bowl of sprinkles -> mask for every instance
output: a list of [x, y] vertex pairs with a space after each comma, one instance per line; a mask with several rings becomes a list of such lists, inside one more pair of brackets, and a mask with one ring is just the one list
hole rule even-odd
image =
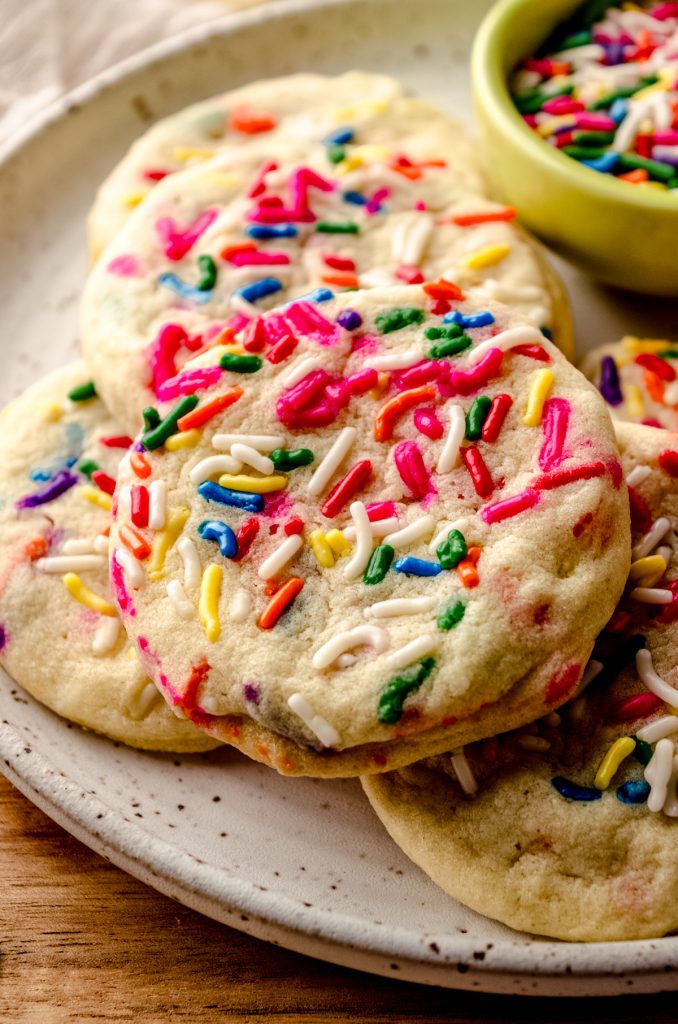
[[529, 0], [502, 0], [491, 9], [475, 40], [472, 67], [478, 133], [487, 170], [500, 196], [520, 209], [524, 223], [583, 270], [614, 286], [655, 295], [678, 297], [678, 249], [674, 243], [678, 226], [678, 2], [603, 0], [552, 0], [548, 5]]

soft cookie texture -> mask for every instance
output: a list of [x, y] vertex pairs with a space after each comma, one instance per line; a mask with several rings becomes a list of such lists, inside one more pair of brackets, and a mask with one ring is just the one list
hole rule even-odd
[[362, 143], [395, 145], [401, 137], [411, 136], [414, 125], [424, 121], [431, 136], [454, 134], [454, 152], [446, 153], [460, 182], [468, 191], [483, 192], [483, 181], [473, 153], [471, 142], [463, 127], [426, 102], [406, 95], [400, 83], [391, 77], [360, 71], [352, 71], [336, 77], [305, 73], [254, 82], [196, 104], [158, 122], [139, 138], [102, 184], [89, 217], [88, 230], [92, 254], [96, 257], [123, 227], [132, 209], [165, 177], [209, 159], [225, 148], [231, 153], [262, 139], [272, 150], [281, 139], [311, 145], [326, 141], [333, 160], [340, 161], [345, 154], [353, 157], [356, 135]]
[[[482, 198], [461, 194], [462, 181], [453, 169], [454, 131], [443, 122], [433, 140], [425, 116], [395, 145], [356, 146], [356, 154], [333, 165], [326, 146], [279, 141], [276, 146], [259, 142], [161, 182], [105, 252], [86, 285], [82, 309], [83, 351], [100, 394], [129, 430], [139, 428], [141, 409], [164, 398], [164, 380], [218, 332], [235, 332], [267, 309], [319, 287], [324, 296], [350, 289], [418, 282], [445, 277], [466, 289], [479, 288], [483, 296], [507, 302], [535, 327], [555, 326], [555, 341], [568, 347], [570, 335], [567, 304], [557, 278], [534, 243], [514, 223], [515, 211]], [[168, 323], [173, 327], [172, 352], [165, 343]]]
[[0, 414], [0, 663], [28, 693], [57, 713], [85, 727], [136, 747], [182, 752], [206, 750], [217, 744], [187, 721], [178, 719], [158, 696], [127, 639], [110, 597], [106, 552], [112, 490], [119, 459], [128, 443], [94, 394], [85, 366], [79, 362], [54, 372], [31, 387]]
[[675, 855], [678, 836], [678, 751], [678, 700], [676, 654], [678, 639], [678, 563], [674, 530], [678, 523], [678, 435], [646, 427], [619, 423], [618, 434], [624, 471], [630, 487], [633, 524], [633, 562], [627, 588], [615, 616], [599, 639], [585, 678], [588, 685], [576, 700], [529, 727], [401, 771], [362, 780], [371, 804], [397, 844], [447, 892], [476, 910], [521, 930], [577, 941], [622, 940], [656, 937], [678, 928], [678, 866]]
[[[595, 638], [619, 599], [629, 566], [628, 505], [611, 424], [600, 395], [540, 332], [504, 306], [467, 300], [455, 285], [439, 284], [355, 292], [325, 303], [296, 302], [259, 319], [228, 345], [217, 345], [172, 379], [173, 404], [146, 411], [146, 429], [121, 467], [112, 542], [112, 578], [123, 620], [168, 700], [210, 733], [289, 774], [342, 775], [380, 771], [532, 719], [563, 702], [576, 687]], [[149, 529], [144, 493], [159, 484], [167, 489], [162, 529]]]
[[614, 420], [638, 423], [674, 431], [678, 429], [678, 344], [663, 339], [644, 339], [626, 335], [620, 342], [600, 346], [592, 350], [581, 360], [580, 369], [599, 389]]

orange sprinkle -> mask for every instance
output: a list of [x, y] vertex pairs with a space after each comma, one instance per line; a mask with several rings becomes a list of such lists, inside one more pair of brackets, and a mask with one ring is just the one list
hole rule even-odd
[[142, 561], [148, 558], [151, 553], [151, 548], [136, 528], [130, 525], [125, 525], [119, 529], [119, 536], [121, 541], [128, 550], [138, 559]]
[[228, 261], [232, 257], [243, 253], [256, 251], [257, 247], [255, 241], [248, 241], [229, 245], [222, 249], [219, 255], [223, 260]]
[[266, 113], [256, 113], [245, 107], [239, 107], [232, 110], [229, 122], [229, 127], [233, 131], [251, 135], [267, 132], [276, 127], [276, 120], [274, 116]]
[[619, 179], [635, 184], [643, 183], [649, 180], [649, 176], [648, 171], [642, 168], [639, 168], [617, 176]]
[[36, 536], [28, 541], [24, 544], [23, 552], [31, 562], [46, 556], [48, 550], [48, 546], [44, 537], [40, 536]]
[[498, 210], [482, 212], [471, 214], [459, 215], [441, 219], [440, 223], [453, 223], [462, 227], [479, 225], [484, 223], [510, 221], [514, 220], [517, 216], [517, 210], [509, 205]]
[[267, 760], [269, 759], [269, 752], [267, 747], [263, 744], [257, 744], [256, 749], [261, 756]]
[[561, 75], [567, 75], [570, 70], [570, 64], [564, 61], [556, 61], [550, 60], [551, 68], [551, 72], [552, 76]]
[[322, 283], [339, 287], [352, 288], [359, 288], [359, 280], [356, 274], [348, 272], [341, 272], [337, 271], [331, 274], [326, 274], [321, 276]]
[[411, 165], [404, 165], [398, 162], [394, 162], [390, 164], [391, 168], [410, 180], [415, 181], [420, 179], [423, 175], [423, 171], [418, 167]]
[[425, 385], [402, 392], [385, 403], [377, 412], [374, 422], [374, 436], [377, 441], [384, 441], [391, 438], [396, 419], [408, 410], [421, 402], [431, 401], [436, 397], [437, 391], [436, 387], [432, 385]]
[[480, 581], [476, 566], [482, 552], [481, 547], [469, 547], [466, 558], [457, 565], [456, 570], [459, 578], [465, 588], [471, 589], [477, 586]]
[[305, 581], [296, 577], [291, 577], [274, 594], [258, 620], [258, 624], [261, 629], [272, 629], [285, 610], [290, 606], [303, 587]]
[[244, 390], [240, 387], [234, 387], [206, 404], [181, 417], [177, 422], [178, 429], [182, 432], [201, 427], [213, 417], [233, 404], [242, 396]]
[[425, 294], [434, 299], [441, 300], [439, 299], [458, 301], [464, 300], [465, 296], [461, 289], [454, 283], [441, 278], [436, 282], [427, 282], [422, 286]]
[[150, 476], [152, 471], [150, 465], [142, 453], [135, 451], [130, 455], [130, 464], [135, 475], [144, 480]]
[[653, 401], [659, 404], [664, 404], [664, 383], [658, 375], [651, 370], [645, 369], [643, 376], [644, 386]]

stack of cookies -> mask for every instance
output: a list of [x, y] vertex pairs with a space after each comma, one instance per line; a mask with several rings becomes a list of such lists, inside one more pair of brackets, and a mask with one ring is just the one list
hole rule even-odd
[[[89, 223], [93, 265], [82, 303], [83, 361], [39, 382], [1, 414], [0, 604], [1, 663], [29, 692], [61, 715], [115, 739], [150, 750], [199, 751], [225, 743], [288, 776], [361, 777], [369, 800], [397, 843], [447, 892], [483, 913], [530, 932], [580, 940], [656, 937], [678, 926], [678, 874], [670, 855], [678, 811], [673, 635], [678, 621], [678, 438], [675, 434], [673, 351], [668, 343], [630, 339], [588, 361], [587, 371], [603, 393], [573, 366], [570, 318], [562, 288], [534, 241], [517, 226], [516, 211], [487, 199], [470, 142], [457, 123], [384, 76], [354, 72], [335, 78], [305, 75], [254, 84], [195, 106], [157, 125], [138, 141], [100, 189]], [[36, 621], [52, 659], [34, 658]]]

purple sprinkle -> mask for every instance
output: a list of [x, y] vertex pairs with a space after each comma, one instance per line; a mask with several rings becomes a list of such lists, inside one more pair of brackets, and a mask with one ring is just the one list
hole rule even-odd
[[362, 323], [362, 318], [358, 312], [354, 310], [346, 309], [339, 313], [337, 317], [337, 323], [342, 327], [348, 331], [353, 331], [360, 327]]
[[254, 684], [246, 683], [243, 687], [244, 696], [247, 701], [254, 704], [258, 704], [260, 700], [260, 694], [259, 690]]
[[617, 406], [623, 402], [623, 398], [616, 364], [612, 356], [604, 356], [601, 363], [601, 373], [599, 387], [601, 393], [608, 405]]
[[7, 642], [7, 635], [6, 628], [2, 625], [0, 625], [0, 651], [4, 650], [6, 646]]
[[605, 44], [604, 48], [606, 52], [606, 58], [605, 62], [607, 66], [615, 66], [624, 63], [625, 59], [624, 48], [625, 44], [619, 41], [613, 41]]
[[78, 477], [66, 470], [62, 470], [57, 473], [47, 484], [44, 488], [17, 501], [15, 506], [19, 509], [34, 508], [53, 501], [78, 483]]

